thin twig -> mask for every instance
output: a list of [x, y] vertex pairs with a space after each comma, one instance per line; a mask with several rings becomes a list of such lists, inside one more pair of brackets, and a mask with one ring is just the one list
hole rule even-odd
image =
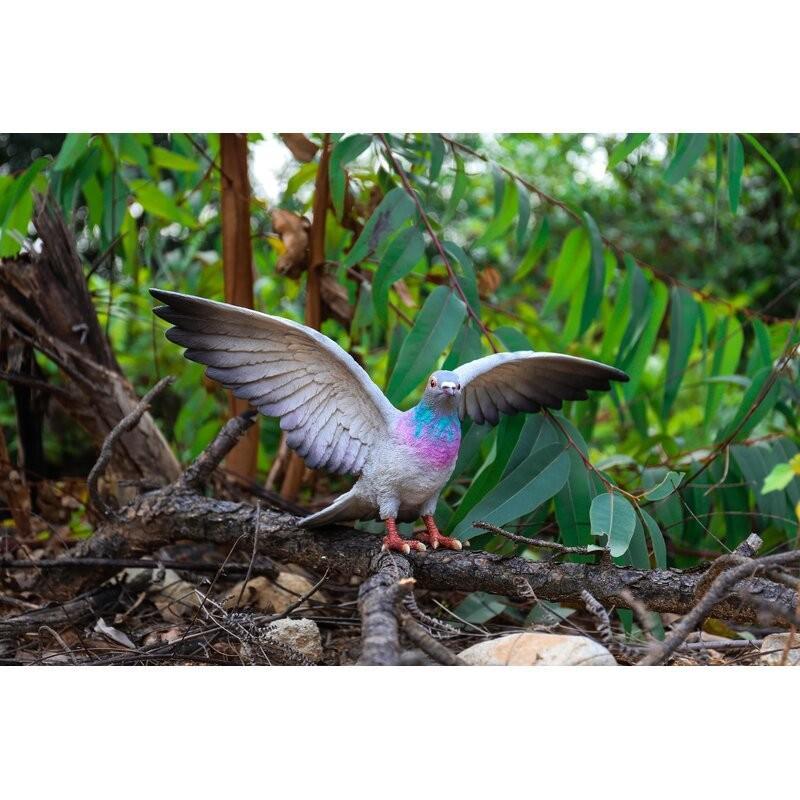
[[476, 521], [472, 523], [473, 527], [489, 531], [505, 538], [511, 541], [533, 547], [554, 550], [560, 555], [573, 554], [586, 554], [597, 552], [597, 550], [593, 550], [586, 546], [566, 546], [559, 543], [546, 540], [531, 538], [518, 534], [513, 533], [485, 521]]
[[447, 666], [466, 666], [465, 662], [440, 642], [435, 639], [417, 622], [407, 613], [400, 611], [399, 615], [400, 623], [403, 631], [409, 640], [440, 665]]
[[114, 426], [103, 443], [100, 454], [87, 479], [87, 486], [92, 505], [106, 517], [110, 516], [112, 511], [100, 495], [98, 488], [99, 479], [105, 470], [112, 457], [114, 444], [125, 433], [133, 429], [150, 407], [150, 402], [175, 380], [172, 376], [166, 376], [159, 381], [139, 402], [135, 408]]

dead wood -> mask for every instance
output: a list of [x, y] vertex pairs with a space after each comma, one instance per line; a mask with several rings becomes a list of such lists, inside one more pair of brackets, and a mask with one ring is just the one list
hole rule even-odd
[[398, 615], [398, 603], [413, 589], [414, 581], [411, 577], [411, 567], [405, 559], [397, 558], [395, 553], [386, 551], [378, 554], [374, 560], [372, 574], [362, 583], [359, 591], [358, 602], [362, 623], [362, 649], [358, 665], [393, 666], [399, 664], [400, 658]]
[[[57, 391], [51, 395], [100, 447], [116, 424], [136, 407], [138, 398], [133, 388], [122, 374], [98, 321], [73, 239], [57, 209], [51, 201], [37, 196], [34, 224], [43, 244], [40, 255], [0, 263], [0, 328], [11, 346], [30, 346], [57, 365], [69, 384], [69, 392]], [[139, 424], [114, 451], [110, 466], [110, 477], [161, 483], [174, 481], [180, 473], [178, 462], [150, 415], [146, 413]], [[17, 371], [11, 366], [12, 378]]]

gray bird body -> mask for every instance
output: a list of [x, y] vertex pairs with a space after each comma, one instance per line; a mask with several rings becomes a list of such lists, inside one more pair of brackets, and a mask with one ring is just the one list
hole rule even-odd
[[430, 377], [420, 404], [404, 413], [394, 407], [351, 356], [325, 335], [295, 322], [230, 305], [168, 291], [150, 290], [154, 297], [167, 304], [154, 312], [175, 326], [167, 331], [168, 339], [187, 348], [184, 356], [207, 366], [206, 374], [249, 402], [265, 415], [279, 417], [289, 447], [301, 455], [309, 467], [359, 476], [354, 486], [325, 509], [302, 520], [309, 527], [335, 522], [376, 518], [409, 521], [434, 512], [440, 494], [453, 472], [460, 443], [460, 419], [469, 414], [475, 422], [497, 424], [501, 413], [534, 412], [544, 407], [560, 408], [563, 400], [586, 399], [586, 390], [608, 390], [610, 380], [627, 380], [626, 374], [612, 367], [577, 357], [529, 351], [490, 355], [461, 366], [451, 372], [437, 371]]

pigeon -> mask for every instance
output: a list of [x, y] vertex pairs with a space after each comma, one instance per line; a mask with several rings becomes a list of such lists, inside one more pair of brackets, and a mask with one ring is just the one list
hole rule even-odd
[[[462, 418], [469, 416], [474, 423], [496, 425], [501, 415], [561, 408], [563, 401], [587, 399], [587, 390], [609, 390], [611, 381], [628, 381], [626, 373], [596, 361], [549, 352], [527, 351], [497, 353], [468, 362], [452, 370], [436, 370], [428, 377], [420, 403], [405, 412], [396, 408], [349, 353], [322, 333], [294, 321], [211, 300], [152, 288], [150, 293], [164, 305], [153, 309], [155, 314], [174, 326], [166, 331], [168, 340], [185, 348], [185, 357], [206, 366], [206, 375], [248, 402], [266, 416], [278, 417], [288, 445], [312, 468], [357, 476], [354, 486], [325, 508], [302, 519], [300, 525], [308, 528], [347, 521], [381, 519], [386, 527], [383, 548], [406, 553], [440, 547], [461, 550], [460, 540], [442, 535], [433, 520], [438, 498], [453, 472], [460, 448]], [[410, 541], [399, 536], [396, 523], [422, 519], [426, 530]]]

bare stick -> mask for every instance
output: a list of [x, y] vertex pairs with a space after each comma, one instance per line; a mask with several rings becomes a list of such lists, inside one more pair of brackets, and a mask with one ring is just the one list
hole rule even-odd
[[229, 420], [220, 431], [211, 443], [185, 471], [177, 482], [180, 488], [197, 490], [206, 483], [216, 468], [244, 434], [253, 424], [258, 412], [254, 409], [250, 409]]
[[87, 479], [87, 486], [92, 505], [106, 517], [110, 516], [112, 511], [99, 494], [98, 485], [99, 479], [105, 470], [112, 456], [114, 444], [125, 433], [131, 430], [137, 425], [144, 414], [149, 410], [150, 402], [175, 380], [172, 376], [166, 376], [147, 392], [134, 409], [119, 422], [110, 432], [103, 443], [100, 454]]
[[399, 616], [403, 631], [410, 641], [416, 645], [436, 662], [444, 666], [466, 666], [465, 662], [459, 657], [453, 653], [444, 645], [428, 634], [426, 630], [407, 613], [401, 612]]
[[[689, 633], [700, 625], [716, 604], [722, 601], [739, 581], [753, 575], [758, 569], [788, 565], [800, 562], [800, 550], [763, 557], [757, 560], [749, 560], [732, 567], [718, 576], [703, 595], [700, 601], [681, 621], [664, 641], [651, 648], [649, 652], [638, 664], [648, 666], [660, 664], [667, 660], [685, 640]], [[783, 608], [782, 617], [786, 613]]]
[[599, 551], [583, 546], [566, 546], [559, 543], [546, 540], [531, 538], [518, 534], [513, 533], [490, 523], [483, 521], [477, 521], [472, 523], [475, 528], [483, 529], [497, 534], [514, 542], [540, 548], [555, 550], [559, 555], [574, 554], [586, 554]]

